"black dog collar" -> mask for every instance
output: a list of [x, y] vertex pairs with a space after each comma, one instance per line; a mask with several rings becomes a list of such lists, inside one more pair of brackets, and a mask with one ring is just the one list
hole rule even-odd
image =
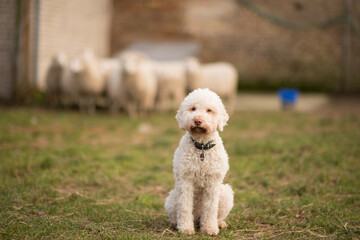
[[206, 144], [200, 143], [196, 141], [191, 137], [190, 137], [194, 144], [197, 149], [202, 150], [207, 150], [212, 148], [217, 144], [210, 144], [214, 141], [210, 141], [207, 143]]
[[204, 154], [204, 150], [208, 150], [214, 147], [217, 144], [212, 144], [213, 141], [210, 141], [207, 143], [206, 144], [200, 143], [196, 141], [191, 137], [190, 137], [192, 141], [193, 142], [195, 147], [200, 150], [202, 150], [202, 154], [201, 152], [200, 157], [201, 161], [203, 161], [205, 157]]

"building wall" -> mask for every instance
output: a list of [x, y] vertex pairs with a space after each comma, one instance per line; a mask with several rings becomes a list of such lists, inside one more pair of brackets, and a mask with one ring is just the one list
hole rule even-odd
[[120, 50], [135, 40], [179, 40], [190, 39], [191, 36], [182, 31], [183, 19], [182, 8], [184, 4], [179, 1], [166, 0], [162, 1], [151, 0], [147, 1], [136, 0], [134, 1], [124, 0], [114, 0], [114, 5], [113, 20], [111, 36], [111, 51], [113, 54]]
[[104, 57], [109, 55], [110, 47], [110, 31], [112, 8], [112, 1], [110, 0], [45, 0], [40, 0], [40, 8], [38, 54], [38, 63], [36, 84], [43, 90], [44, 87], [46, 72], [53, 56], [60, 52], [66, 53], [69, 57], [73, 57], [79, 54], [85, 49], [93, 49], [98, 57]]
[[[135, 40], [193, 40], [199, 42], [202, 46], [200, 57], [203, 62], [222, 61], [228, 61], [234, 64], [238, 70], [241, 82], [245, 84], [260, 83], [270, 85], [284, 84], [293, 85], [301, 85], [311, 87], [321, 86], [323, 89], [336, 90], [343, 80], [343, 65], [344, 53], [343, 49], [344, 31], [344, 24], [331, 24], [320, 28], [316, 27], [305, 30], [297, 30], [292, 27], [284, 27], [274, 23], [242, 4], [240, 0], [187, 0], [181, 1], [165, 0], [159, 1], [125, 0], [119, 1], [115, 0], [112, 33], [112, 49], [113, 53]], [[276, 17], [291, 22], [312, 26], [325, 22], [334, 17], [344, 14], [343, 0], [316, 0], [312, 1], [302, 0], [250, 0], [254, 5]], [[349, 90], [360, 89], [359, 76], [360, 53], [359, 49], [360, 37], [356, 37], [353, 30], [352, 37], [352, 48], [351, 81], [346, 83]], [[352, 15], [359, 26], [360, 20], [360, 2], [353, 0]]]
[[15, 56], [15, 39], [16, 9], [16, 1], [0, 0], [0, 98], [9, 99], [12, 95], [12, 89], [14, 77]]
[[[51, 59], [56, 53], [63, 52], [71, 57], [78, 55], [84, 48], [92, 48], [101, 57], [111, 55], [136, 40], [182, 40], [195, 41], [201, 44], [200, 59], [205, 62], [220, 61], [229, 61], [237, 67], [241, 81], [246, 84], [258, 83], [270, 85], [285, 82], [290, 86], [293, 82], [311, 86], [319, 85], [330, 90], [338, 89], [342, 83], [349, 91], [360, 91], [360, 34], [352, 30], [350, 58], [350, 78], [344, 84], [344, 40], [345, 24], [334, 24], [321, 28], [306, 30], [297, 30], [279, 26], [241, 4], [242, 0], [184, 0], [180, 1], [170, 0], [38, 0], [40, 5], [38, 46], [36, 50], [35, 25], [35, 0], [28, 0], [30, 8], [28, 50], [24, 56], [29, 58], [23, 71], [31, 83], [36, 83], [40, 88], [44, 88], [45, 75]], [[276, 17], [295, 23], [314, 25], [344, 13], [344, 0], [316, 0], [312, 1], [302, 0], [250, 0], [256, 6]], [[14, 1], [0, 0], [0, 98], [10, 98], [15, 84], [16, 56], [16, 4], [23, 1]], [[360, 2], [352, 0], [351, 14], [356, 25], [360, 27]], [[39, 57], [35, 63], [35, 51]], [[22, 68], [17, 65], [17, 72]]]

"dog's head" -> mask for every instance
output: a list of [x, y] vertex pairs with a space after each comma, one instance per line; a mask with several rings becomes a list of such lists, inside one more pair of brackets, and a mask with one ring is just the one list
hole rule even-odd
[[196, 89], [187, 96], [183, 101], [180, 106], [179, 110], [177, 111], [176, 118], [179, 124], [179, 127], [183, 130], [189, 131], [193, 135], [208, 135], [218, 130], [222, 131], [227, 122], [229, 117], [222, 102], [220, 98], [217, 94], [213, 92], [208, 89]]

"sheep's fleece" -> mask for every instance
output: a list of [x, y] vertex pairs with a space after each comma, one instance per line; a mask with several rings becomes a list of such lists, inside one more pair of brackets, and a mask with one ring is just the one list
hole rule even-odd
[[[182, 102], [176, 116], [180, 128], [187, 131], [180, 141], [180, 143], [174, 154], [173, 167], [175, 182], [175, 188], [171, 190], [165, 202], [165, 209], [169, 216], [169, 220], [171, 224], [176, 225], [180, 232], [190, 234], [195, 234], [194, 224], [199, 224], [201, 232], [211, 235], [217, 235], [220, 228], [226, 227], [225, 219], [229, 213], [233, 206], [233, 202], [234, 194], [231, 187], [223, 182], [225, 175], [229, 168], [228, 157], [220, 137], [218, 131], [222, 131], [227, 122], [229, 117], [221, 100], [215, 93], [207, 89], [197, 89], [190, 93]], [[210, 149], [204, 150], [195, 149], [194, 141], [205, 144], [211, 141], [215, 146]], [[205, 155], [203, 160], [199, 157], [202, 153]]]

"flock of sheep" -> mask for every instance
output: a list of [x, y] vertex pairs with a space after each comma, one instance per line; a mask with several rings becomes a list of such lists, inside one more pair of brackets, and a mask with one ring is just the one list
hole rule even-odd
[[99, 99], [106, 99], [106, 104], [113, 114], [121, 109], [128, 113], [130, 117], [136, 117], [151, 111], [167, 111], [177, 108], [187, 93], [198, 88], [208, 88], [218, 94], [223, 100], [229, 112], [234, 110], [237, 82], [237, 72], [231, 64], [223, 62], [207, 64], [201, 64], [197, 59], [193, 57], [177, 61], [158, 61], [151, 59], [143, 53], [134, 51], [127, 51], [109, 59], [98, 59], [92, 51], [85, 51], [78, 57], [69, 59], [63, 54], [55, 55], [48, 70], [46, 78], [46, 95], [51, 103], [68, 105], [75, 104], [83, 111], [94, 113]]

